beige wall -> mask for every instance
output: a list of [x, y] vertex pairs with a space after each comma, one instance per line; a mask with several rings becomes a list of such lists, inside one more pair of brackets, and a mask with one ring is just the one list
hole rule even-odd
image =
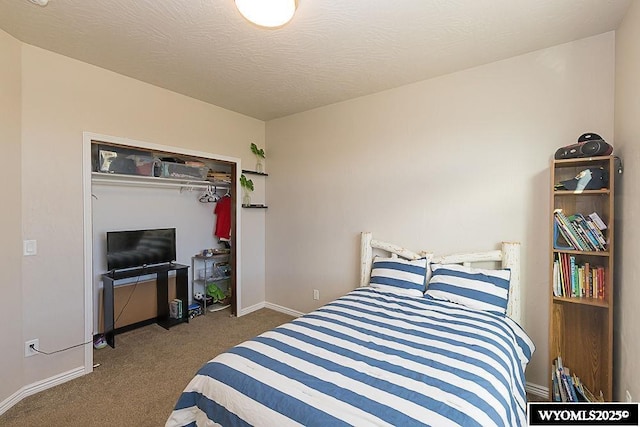
[[[242, 158], [249, 166], [255, 162], [248, 147], [250, 140], [264, 146], [264, 122], [214, 106], [28, 45], [22, 45], [23, 112], [22, 119], [22, 210], [23, 236], [38, 241], [38, 256], [25, 258], [22, 272], [24, 337], [39, 338], [41, 349], [52, 350], [62, 348], [82, 342], [84, 321], [83, 304], [84, 281], [83, 257], [82, 140], [84, 131], [134, 139], [151, 143]], [[83, 349], [74, 349], [51, 356], [39, 356], [25, 359], [24, 384], [29, 384], [83, 365]], [[252, 280], [243, 282], [242, 299], [244, 307], [264, 301], [264, 277], [253, 273], [251, 263], [244, 263]], [[251, 236], [244, 234], [243, 239], [251, 242]], [[264, 247], [257, 250], [264, 259]], [[253, 221], [264, 222], [264, 216]], [[253, 227], [260, 234], [260, 225]]]
[[[14, 312], [2, 311], [8, 320], [2, 330], [12, 350], [2, 352], [3, 379], [0, 402], [20, 387], [82, 365], [82, 350], [76, 349], [53, 356], [22, 358], [24, 339], [39, 338], [42, 349], [55, 349], [79, 343], [83, 338], [82, 131], [88, 131], [188, 149], [240, 157], [250, 170], [255, 162], [247, 148], [248, 140], [269, 148], [269, 178], [257, 185], [268, 185], [266, 300], [295, 310], [308, 311], [350, 290], [357, 284], [359, 231], [370, 230], [377, 237], [414, 248], [450, 252], [495, 247], [503, 239], [523, 242], [525, 325], [539, 348], [527, 373], [529, 382], [547, 386], [547, 355], [549, 160], [557, 147], [573, 142], [580, 133], [591, 130], [612, 141], [613, 123], [614, 36], [609, 33], [270, 122], [265, 123], [19, 42], [0, 31], [0, 84], [0, 136], [10, 153], [23, 160], [7, 166], [17, 184], [4, 190], [9, 221], [3, 226], [10, 242], [2, 249], [9, 266], [22, 262], [22, 268], [3, 269], [3, 290], [19, 302]], [[243, 210], [243, 308], [264, 301], [264, 212]], [[21, 258], [21, 239], [38, 239], [38, 256]], [[312, 289], [320, 289], [321, 301], [312, 301]], [[623, 362], [634, 358], [633, 346]]]
[[615, 145], [615, 153], [623, 159], [625, 173], [621, 176], [616, 208], [618, 242], [617, 285], [616, 299], [617, 305], [614, 327], [614, 399], [624, 400], [626, 390], [630, 392], [634, 401], [640, 400], [640, 336], [639, 332], [640, 316], [638, 309], [640, 302], [640, 265], [637, 258], [640, 250], [640, 200], [640, 115], [640, 37], [640, 1], [632, 4], [616, 34]]
[[[306, 312], [354, 288], [358, 284], [359, 232], [372, 231], [375, 237], [411, 248], [434, 250], [441, 253], [496, 248], [501, 240], [522, 241], [525, 326], [538, 347], [527, 373], [527, 380], [548, 387], [549, 209], [549, 161], [557, 148], [574, 142], [581, 133], [593, 130], [609, 140], [613, 134], [614, 33], [608, 33], [380, 93], [268, 122], [267, 128], [271, 172], [268, 185], [269, 213], [267, 220], [267, 301]], [[312, 301], [312, 289], [320, 289], [321, 301]]]
[[0, 271], [0, 286], [4, 303], [0, 315], [0, 341], [3, 347], [0, 356], [0, 403], [22, 387], [23, 374], [22, 365], [24, 355], [22, 323], [22, 293], [21, 289], [22, 273], [21, 264], [22, 260], [21, 215], [21, 151], [20, 142], [21, 120], [21, 44], [17, 40], [0, 30], [0, 110], [0, 138], [4, 162], [3, 168], [4, 184], [0, 193], [3, 206], [2, 221], [0, 221], [0, 233], [2, 240], [0, 247], [0, 257], [2, 264]]

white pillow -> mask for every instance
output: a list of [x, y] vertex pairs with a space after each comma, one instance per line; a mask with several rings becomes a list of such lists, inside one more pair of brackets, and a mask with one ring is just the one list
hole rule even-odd
[[432, 274], [425, 295], [441, 300], [451, 301], [474, 309], [487, 311], [505, 315], [506, 313], [509, 292], [510, 276], [511, 272], [507, 269], [496, 270], [473, 268], [455, 264], [431, 264]]
[[370, 286], [384, 291], [413, 296], [423, 296], [426, 287], [427, 275], [429, 268], [429, 260], [426, 258], [415, 260], [407, 260], [399, 258], [387, 258], [375, 257], [373, 263], [370, 282]]

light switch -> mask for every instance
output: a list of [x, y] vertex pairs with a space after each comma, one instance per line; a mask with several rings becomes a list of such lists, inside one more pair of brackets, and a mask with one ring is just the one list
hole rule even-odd
[[36, 255], [37, 253], [37, 241], [35, 240], [24, 240], [23, 243], [23, 253], [25, 256], [29, 256]]

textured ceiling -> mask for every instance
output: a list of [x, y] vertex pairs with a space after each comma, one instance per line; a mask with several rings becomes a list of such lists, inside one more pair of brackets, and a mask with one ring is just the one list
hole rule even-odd
[[0, 28], [22, 41], [232, 110], [263, 120], [280, 117], [547, 47], [616, 29], [632, 0], [300, 0], [297, 13], [289, 24], [278, 30], [261, 29], [245, 21], [235, 9], [233, 0], [51, 0], [47, 7], [39, 7], [26, 0], [0, 0]]

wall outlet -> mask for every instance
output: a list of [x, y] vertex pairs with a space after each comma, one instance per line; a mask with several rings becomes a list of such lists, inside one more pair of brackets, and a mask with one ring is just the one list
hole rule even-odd
[[313, 299], [315, 300], [319, 300], [320, 298], [319, 290], [315, 289], [313, 291]]
[[23, 243], [23, 255], [26, 256], [32, 256], [37, 254], [37, 241], [35, 240], [24, 240]]
[[36, 350], [39, 350], [39, 339], [34, 339], [25, 342], [25, 357], [28, 357], [33, 356], [38, 354], [39, 353], [35, 351], [31, 348], [32, 344], [33, 346]]
[[626, 402], [633, 402], [632, 397], [629, 391], [630, 390], [626, 390], [625, 397], [626, 395]]

